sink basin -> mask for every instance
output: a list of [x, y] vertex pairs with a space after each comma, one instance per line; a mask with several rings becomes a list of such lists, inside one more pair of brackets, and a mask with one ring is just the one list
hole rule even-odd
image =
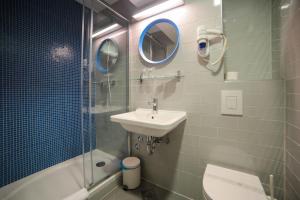
[[161, 137], [165, 135], [172, 130], [177, 127], [180, 123], [186, 119], [186, 112], [182, 111], [176, 111], [158, 110], [158, 113], [153, 113], [152, 109], [142, 109], [140, 108], [135, 111], [111, 116], [111, 121], [120, 123], [122, 127], [128, 131], [148, 136]]

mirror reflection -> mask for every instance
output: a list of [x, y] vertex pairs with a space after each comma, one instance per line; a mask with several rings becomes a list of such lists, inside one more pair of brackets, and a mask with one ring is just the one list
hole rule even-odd
[[141, 54], [143, 54], [142, 56], [146, 57], [146, 61], [160, 62], [165, 60], [172, 56], [172, 54], [174, 54], [178, 44], [178, 35], [177, 28], [171, 24], [166, 22], [160, 22], [155, 24], [150, 27], [148, 27], [148, 29], [144, 34], [143, 40], [139, 42], [142, 42], [142, 50]]
[[[282, 40], [280, 30], [282, 11], [279, 0], [265, 0], [237, 1], [226, 0], [222, 1], [224, 33], [228, 36], [228, 47], [226, 51], [226, 55], [224, 60], [225, 72], [225, 76], [226, 80], [234, 81], [247, 80], [268, 80], [281, 79], [280, 70], [280, 41]], [[240, 8], [238, 9], [231, 9], [233, 8]]]
[[118, 47], [116, 43], [113, 40], [109, 39], [105, 39], [101, 44], [97, 53], [97, 69], [102, 72], [104, 73], [108, 73], [111, 69], [108, 69], [114, 66], [117, 63], [119, 55]]

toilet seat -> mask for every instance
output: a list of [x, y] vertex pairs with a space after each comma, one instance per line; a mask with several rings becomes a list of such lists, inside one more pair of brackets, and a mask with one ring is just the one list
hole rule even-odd
[[203, 195], [206, 200], [266, 200], [267, 198], [261, 183], [258, 177], [256, 176], [241, 172], [221, 167], [209, 164], [208, 164], [205, 171], [203, 178]]

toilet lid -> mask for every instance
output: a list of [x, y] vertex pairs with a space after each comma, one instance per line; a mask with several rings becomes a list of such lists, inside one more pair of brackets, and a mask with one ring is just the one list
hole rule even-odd
[[261, 183], [258, 177], [256, 176], [241, 172], [221, 167], [209, 164], [208, 164], [205, 171], [203, 179], [203, 189], [207, 199], [214, 200], [266, 200], [267, 198], [264, 191]]
[[136, 157], [129, 157], [125, 158], [122, 162], [123, 166], [128, 169], [134, 169], [140, 166], [140, 160]]

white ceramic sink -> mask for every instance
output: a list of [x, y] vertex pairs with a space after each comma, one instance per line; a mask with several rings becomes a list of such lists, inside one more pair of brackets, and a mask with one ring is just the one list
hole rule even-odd
[[152, 109], [137, 109], [136, 111], [115, 115], [111, 116], [111, 121], [120, 123], [122, 127], [128, 131], [148, 136], [161, 137], [165, 135], [172, 130], [177, 127], [180, 123], [186, 119], [186, 112], [182, 111], [174, 111], [160, 110], [159, 109], [157, 113], [153, 113]]

